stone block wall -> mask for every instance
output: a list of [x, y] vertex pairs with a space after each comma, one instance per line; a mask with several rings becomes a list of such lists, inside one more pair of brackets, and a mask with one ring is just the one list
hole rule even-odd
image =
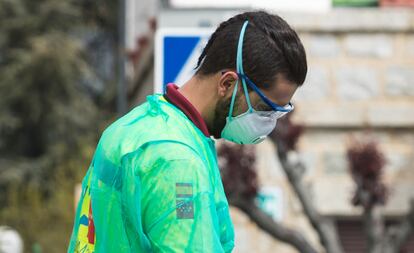
[[[348, 165], [345, 157], [346, 145], [351, 135], [357, 136], [371, 135], [377, 140], [387, 159], [385, 179], [389, 182], [391, 193], [386, 212], [396, 214], [404, 212], [408, 206], [408, 199], [414, 191], [414, 56], [413, 52], [414, 42], [414, 11], [406, 9], [354, 9], [346, 10], [340, 9], [329, 14], [331, 20], [325, 20], [322, 16], [312, 29], [308, 23], [305, 28], [297, 24], [297, 28], [304, 43], [308, 55], [309, 65], [309, 74], [306, 82], [294, 97], [297, 107], [295, 114], [295, 120], [309, 127], [299, 145], [301, 153], [304, 157], [313, 156], [309, 177], [315, 191], [315, 198], [322, 211], [329, 215], [352, 215], [359, 212], [348, 205], [353, 186], [348, 173]], [[411, 184], [413, 189], [401, 193], [401, 189]], [[335, 193], [327, 190], [331, 187], [335, 187]], [[343, 180], [343, 184], [337, 183]]]
[[[306, 131], [299, 143], [300, 156], [307, 166], [305, 180], [320, 212], [325, 215], [342, 218], [357, 217], [361, 211], [350, 204], [355, 185], [349, 176], [346, 155], [346, 148], [351, 136], [362, 137], [370, 134], [377, 140], [386, 157], [387, 163], [384, 177], [390, 189], [389, 200], [384, 212], [387, 216], [400, 215], [408, 209], [408, 199], [414, 197], [414, 10], [398, 9], [338, 9], [324, 15], [312, 14], [301, 15], [293, 14], [282, 14], [292, 26], [297, 29], [307, 52], [309, 67], [309, 73], [305, 83], [294, 96], [295, 109], [294, 120], [305, 125]], [[301, 206], [288, 184], [276, 158], [274, 148], [270, 142], [265, 142], [257, 147], [259, 178], [262, 186], [271, 186], [281, 188], [283, 193], [283, 223], [304, 232], [314, 245], [318, 245], [318, 238], [302, 213]], [[234, 209], [233, 213], [236, 223], [236, 240], [245, 243], [236, 244], [236, 252], [276, 252], [297, 252], [291, 248], [274, 241], [252, 224], [247, 222], [242, 214]], [[255, 250], [258, 244], [243, 240], [246, 232], [253, 236], [262, 250]]]

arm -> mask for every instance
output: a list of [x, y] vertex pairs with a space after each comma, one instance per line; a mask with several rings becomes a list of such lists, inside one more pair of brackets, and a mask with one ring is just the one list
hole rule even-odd
[[155, 252], [223, 252], [220, 237], [219, 221], [217, 216], [211, 180], [211, 174], [200, 158], [188, 148], [175, 144], [174, 147], [169, 147], [169, 155], [162, 151], [165, 147], [154, 148], [158, 154], [146, 167], [140, 175], [142, 191], [142, 218], [144, 230], [148, 237]]

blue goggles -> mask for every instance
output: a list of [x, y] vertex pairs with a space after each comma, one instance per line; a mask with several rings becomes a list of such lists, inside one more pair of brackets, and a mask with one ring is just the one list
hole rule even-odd
[[240, 78], [244, 80], [253, 91], [257, 93], [264, 103], [265, 103], [274, 111], [287, 112], [291, 112], [294, 108], [293, 104], [290, 102], [287, 104], [283, 106], [281, 106], [273, 102], [263, 94], [257, 86], [244, 74], [237, 73], [239, 77]]
[[273, 102], [263, 94], [260, 90], [245, 74], [243, 69], [242, 58], [242, 50], [245, 31], [249, 21], [246, 20], [243, 25], [241, 31], [238, 43], [236, 65], [237, 73], [242, 82], [243, 87], [249, 107], [251, 107], [250, 101], [247, 89], [246, 84], [259, 95], [263, 102], [267, 104], [274, 111], [279, 112], [284, 115], [285, 114], [292, 111], [294, 107], [291, 102], [284, 106], [280, 106]]

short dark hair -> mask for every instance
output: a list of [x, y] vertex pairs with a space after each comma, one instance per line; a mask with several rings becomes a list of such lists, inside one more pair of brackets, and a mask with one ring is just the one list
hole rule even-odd
[[209, 40], [198, 60], [196, 75], [205, 76], [216, 73], [224, 69], [236, 69], [236, 63], [237, 45], [240, 33], [243, 24], [247, 19], [249, 22], [244, 36], [243, 49], [243, 66], [245, 73], [258, 87], [266, 89], [272, 84], [279, 75], [283, 75], [283, 77], [299, 86], [305, 81], [307, 70], [307, 63], [305, 50], [296, 32], [280, 17], [276, 15], [269, 14], [263, 11], [255, 11], [239, 14], [221, 23]]

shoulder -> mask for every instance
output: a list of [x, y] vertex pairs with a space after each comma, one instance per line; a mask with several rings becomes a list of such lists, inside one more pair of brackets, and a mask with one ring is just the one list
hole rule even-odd
[[[167, 102], [160, 100], [158, 96], [149, 96], [147, 102], [137, 107], [123, 117], [119, 119], [109, 126], [104, 132], [99, 142], [99, 146], [104, 150], [106, 154], [111, 153], [111, 157], [120, 159], [125, 155], [139, 150], [156, 148], [158, 153], [162, 151], [162, 157], [168, 157], [173, 154], [170, 151], [185, 149], [181, 144], [185, 144], [190, 147], [195, 147], [193, 134], [195, 130], [189, 129], [192, 127], [187, 118], [182, 113]], [[179, 155], [176, 151], [174, 156]], [[184, 155], [190, 152], [183, 152]], [[165, 143], [160, 146], [159, 143]], [[179, 143], [178, 145], [173, 143]]]
[[132, 152], [125, 156], [125, 162], [130, 162], [134, 167], [138, 167], [142, 170], [164, 167], [174, 167], [184, 164], [188, 165], [190, 164], [199, 166], [203, 166], [204, 160], [196, 150], [196, 149], [186, 143], [172, 140], [158, 140], [148, 142], [143, 145], [138, 149]]

